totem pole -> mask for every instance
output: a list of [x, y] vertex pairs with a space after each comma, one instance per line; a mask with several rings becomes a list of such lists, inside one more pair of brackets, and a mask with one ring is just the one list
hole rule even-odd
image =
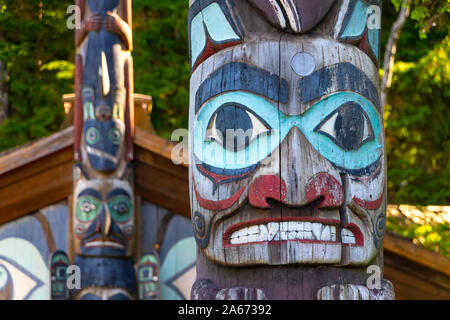
[[133, 157], [133, 78], [131, 16], [131, 0], [77, 0], [82, 19], [81, 28], [76, 30], [75, 40], [77, 49], [76, 60], [75, 93], [75, 148], [74, 185], [72, 216], [73, 245], [75, 254], [75, 264], [81, 268], [81, 288], [73, 298], [78, 299], [134, 299], [136, 295], [136, 282], [132, 256], [134, 252], [135, 214], [132, 161]]
[[381, 0], [190, 0], [189, 31], [191, 64], [190, 105], [190, 182], [192, 218], [197, 246], [197, 279], [190, 294], [193, 299], [394, 299], [392, 284], [383, 278], [382, 242], [385, 230], [386, 206], [386, 168], [383, 108], [380, 104], [378, 68]]

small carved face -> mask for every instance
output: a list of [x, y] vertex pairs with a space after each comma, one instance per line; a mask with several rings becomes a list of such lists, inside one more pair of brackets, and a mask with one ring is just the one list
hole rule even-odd
[[191, 81], [190, 122], [191, 144], [191, 182], [192, 216], [197, 244], [204, 254], [214, 262], [228, 265], [295, 264], [366, 265], [373, 260], [381, 246], [385, 224], [385, 168], [383, 119], [378, 90], [378, 70], [369, 57], [356, 47], [323, 38], [286, 35], [266, 35], [263, 42], [250, 42], [221, 51], [205, 61], [193, 72]]
[[69, 265], [69, 261], [67, 256], [65, 252], [61, 251], [56, 251], [52, 256], [50, 262], [51, 288], [51, 296], [52, 300], [64, 300], [69, 298], [69, 291], [67, 285], [67, 269]]
[[140, 300], [153, 300], [158, 298], [159, 294], [159, 264], [158, 260], [155, 255], [151, 254], [143, 256], [138, 266], [138, 271], [137, 275], [138, 279], [139, 294]]
[[123, 146], [124, 127], [122, 122], [111, 119], [103, 122], [92, 120], [85, 121], [84, 128], [84, 132], [86, 144], [86, 148], [90, 163], [93, 168], [98, 171], [111, 171], [117, 168], [119, 160], [120, 152]]
[[75, 250], [77, 254], [96, 256], [130, 256], [132, 247], [135, 227], [134, 226], [134, 200], [132, 190], [130, 184], [126, 181], [115, 179], [108, 180], [85, 180], [78, 182], [75, 192], [73, 215], [73, 222], [75, 238]]

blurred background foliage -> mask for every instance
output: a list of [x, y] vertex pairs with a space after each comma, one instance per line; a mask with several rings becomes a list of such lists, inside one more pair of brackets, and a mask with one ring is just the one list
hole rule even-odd
[[[389, 203], [404, 203], [424, 205], [450, 205], [450, 119], [449, 115], [450, 77], [450, 42], [448, 16], [450, 0], [412, 0], [413, 5], [410, 17], [401, 33], [398, 45], [392, 86], [389, 93], [385, 116], [387, 142]], [[8, 93], [8, 104], [3, 107], [9, 117], [0, 125], [0, 152], [53, 133], [59, 129], [64, 116], [61, 94], [73, 92], [74, 31], [66, 28], [67, 8], [75, 1], [57, 0], [0, 0], [0, 63], [2, 78], [0, 89]], [[187, 32], [187, 0], [160, 1], [133, 0], [135, 92], [153, 95], [154, 103], [152, 123], [160, 136], [169, 138], [175, 128], [187, 128], [188, 122], [189, 70]], [[392, 24], [397, 16], [401, 0], [383, 0], [382, 57]]]

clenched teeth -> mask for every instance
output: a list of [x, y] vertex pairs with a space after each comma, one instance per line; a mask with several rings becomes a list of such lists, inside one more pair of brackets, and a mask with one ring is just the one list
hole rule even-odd
[[255, 225], [243, 228], [232, 233], [229, 241], [230, 245], [272, 241], [296, 241], [304, 240], [317, 241], [337, 242], [336, 231], [336, 226], [327, 225], [316, 222], [294, 221], [287, 222], [272, 222], [264, 224]]

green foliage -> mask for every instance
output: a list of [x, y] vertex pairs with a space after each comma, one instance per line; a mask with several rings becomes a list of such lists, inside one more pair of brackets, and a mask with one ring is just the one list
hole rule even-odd
[[133, 0], [134, 15], [133, 20], [134, 42], [135, 49], [133, 54], [135, 65], [135, 91], [141, 93], [152, 95], [154, 104], [152, 115], [152, 122], [158, 133], [166, 138], [170, 138], [171, 132], [178, 128], [187, 128], [188, 124], [189, 94], [189, 81], [190, 77], [188, 55], [188, 38], [187, 17], [188, 5], [186, 0], [164, 1]]
[[388, 216], [386, 221], [387, 229], [413, 240], [415, 244], [419, 244], [429, 249], [440, 253], [450, 258], [450, 225], [447, 223], [442, 223], [434, 225], [425, 225], [414, 223], [408, 220], [403, 219], [399, 217], [390, 217]]
[[388, 162], [388, 179], [389, 199], [391, 203], [425, 204], [448, 204], [450, 200], [450, 130], [448, 102], [450, 99], [450, 36], [447, 36], [431, 50], [416, 62], [406, 62], [399, 61], [395, 64], [393, 82], [385, 112]]
[[73, 54], [73, 31], [66, 29], [66, 9], [73, 1], [51, 0], [42, 1], [42, 9], [39, 9], [40, 2], [35, 0], [0, 0], [0, 59], [6, 66], [8, 91], [10, 107], [10, 116], [0, 127], [0, 151], [28, 142], [50, 134], [58, 130], [63, 117], [63, 111], [61, 99], [62, 93], [72, 92], [73, 72], [68, 61]]

